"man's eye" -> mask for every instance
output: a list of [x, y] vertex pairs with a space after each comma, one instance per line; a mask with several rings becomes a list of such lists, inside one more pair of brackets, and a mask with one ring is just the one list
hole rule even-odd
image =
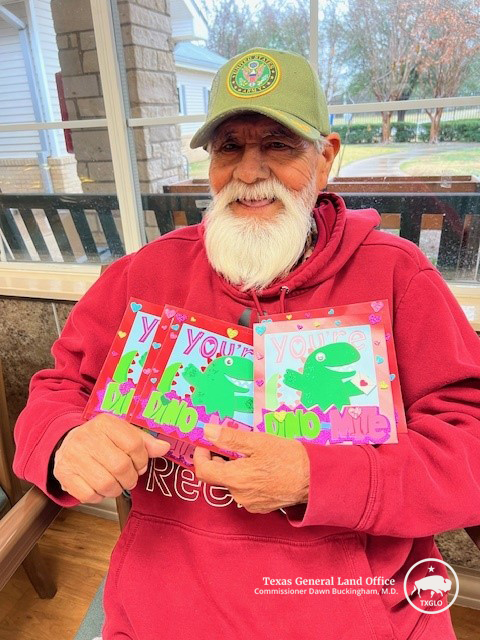
[[286, 149], [289, 147], [286, 144], [278, 141], [274, 141], [269, 144], [269, 147], [275, 149]]
[[229, 152], [230, 151], [234, 151], [238, 150], [238, 145], [234, 143], [226, 143], [221, 147], [221, 151], [225, 151]]

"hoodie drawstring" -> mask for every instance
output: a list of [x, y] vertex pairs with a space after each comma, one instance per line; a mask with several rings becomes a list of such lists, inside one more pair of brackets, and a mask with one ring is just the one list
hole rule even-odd
[[255, 290], [252, 290], [252, 296], [257, 312], [257, 322], [261, 322], [260, 321], [261, 316], [265, 315], [264, 312], [261, 307], [257, 294]]
[[[252, 296], [257, 312], [258, 318], [258, 322], [260, 322], [260, 318], [267, 314], [261, 307], [256, 291], [252, 289]], [[279, 300], [280, 304], [280, 313], [285, 313], [286, 311], [285, 299], [286, 295], [289, 291], [289, 287], [285, 286], [282, 286]]]
[[280, 303], [280, 313], [285, 313], [286, 309], [285, 302], [285, 297], [286, 295], [289, 291], [289, 287], [285, 286], [281, 286]]

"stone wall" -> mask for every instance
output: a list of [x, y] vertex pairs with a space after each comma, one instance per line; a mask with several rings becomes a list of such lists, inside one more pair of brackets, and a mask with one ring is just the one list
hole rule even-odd
[[[4, 193], [44, 193], [45, 191], [37, 157], [31, 158], [14, 158], [0, 159], [0, 191]], [[82, 187], [80, 179], [77, 173], [77, 161], [73, 155], [47, 158], [53, 187], [55, 193], [82, 193]]]
[[[178, 108], [169, 5], [165, 0], [119, 0], [118, 5], [122, 34], [132, 117], [144, 117], [178, 115]], [[52, 0], [52, 11], [56, 33], [67, 108], [70, 119], [105, 117], [105, 111], [89, 0]], [[184, 179], [184, 173], [179, 128], [174, 125], [136, 129], [134, 135], [141, 191], [153, 193], [161, 191], [161, 185]], [[113, 193], [115, 189], [107, 129], [72, 130], [72, 138], [84, 192]]]

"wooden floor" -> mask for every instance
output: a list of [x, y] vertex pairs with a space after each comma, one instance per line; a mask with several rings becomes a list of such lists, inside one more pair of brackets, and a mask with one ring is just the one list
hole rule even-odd
[[[40, 545], [44, 556], [55, 578], [58, 588], [57, 594], [53, 600], [39, 600], [21, 568], [0, 594], [0, 640], [72, 640], [99, 585], [106, 573], [111, 551], [119, 535], [118, 523], [69, 510], [64, 510], [43, 537]], [[480, 611], [454, 606], [450, 609], [458, 640], [480, 640]]]
[[41, 550], [54, 576], [58, 589], [56, 596], [50, 600], [40, 600], [25, 575], [20, 568], [0, 594], [0, 640], [72, 640], [94, 595], [107, 571], [111, 551], [119, 535], [119, 523], [64, 509], [44, 535], [40, 543]]

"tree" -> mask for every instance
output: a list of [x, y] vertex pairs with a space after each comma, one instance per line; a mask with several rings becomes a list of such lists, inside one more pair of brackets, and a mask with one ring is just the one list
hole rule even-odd
[[[228, 58], [254, 46], [281, 49], [298, 53], [309, 58], [310, 35], [309, 37], [310, 13], [309, 0], [296, 0], [292, 3], [281, 0], [265, 1], [255, 12], [242, 0], [220, 0], [212, 5], [203, 4], [208, 17], [209, 31], [208, 48]], [[336, 11], [337, 0], [326, 0], [319, 27], [319, 75], [328, 100], [337, 92], [341, 76], [343, 32], [341, 20]]]
[[[439, 98], [457, 95], [460, 85], [467, 75], [471, 64], [475, 62], [480, 50], [480, 26], [478, 4], [478, 0], [424, 0], [423, 13], [423, 24], [419, 26], [418, 38], [422, 53], [419, 66], [420, 84], [426, 97]], [[438, 142], [443, 106], [426, 110], [431, 122], [429, 142], [434, 143]]]
[[231, 58], [241, 51], [255, 46], [256, 34], [256, 26], [251, 9], [245, 2], [241, 3], [236, 0], [221, 0], [212, 7], [204, 5], [209, 25], [209, 36], [207, 44], [208, 48], [227, 58]]
[[[356, 73], [358, 83], [358, 76], [367, 82], [377, 101], [384, 102], [399, 100], [409, 90], [420, 60], [421, 48], [415, 38], [423, 9], [417, 0], [349, 0], [347, 18], [349, 47], [349, 60]], [[390, 138], [390, 124], [392, 112], [383, 111], [382, 116], [382, 142], [388, 142]]]

